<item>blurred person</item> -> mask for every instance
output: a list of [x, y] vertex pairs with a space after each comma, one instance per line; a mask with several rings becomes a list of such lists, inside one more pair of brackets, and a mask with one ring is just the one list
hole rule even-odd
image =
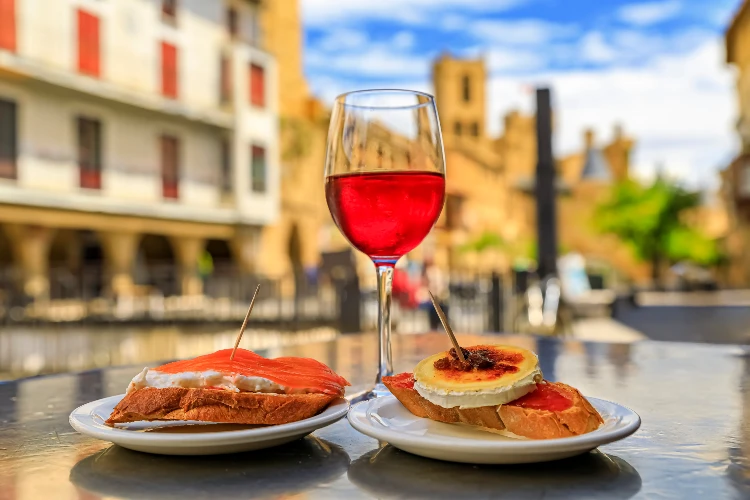
[[200, 278], [201, 279], [204, 291], [205, 293], [205, 288], [207, 281], [213, 273], [214, 269], [213, 257], [208, 251], [204, 250], [199, 259], [198, 266], [198, 270]]
[[402, 269], [394, 269], [394, 273], [392, 283], [392, 295], [394, 300], [404, 309], [416, 309], [420, 305], [418, 297], [419, 291], [419, 284], [413, 282], [408, 272]]

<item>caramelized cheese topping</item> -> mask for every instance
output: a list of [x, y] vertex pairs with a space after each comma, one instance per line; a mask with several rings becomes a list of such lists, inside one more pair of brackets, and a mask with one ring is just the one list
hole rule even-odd
[[[461, 348], [466, 361], [461, 361], [458, 357], [455, 348], [451, 348], [448, 352], [448, 356], [436, 360], [433, 365], [436, 370], [443, 372], [460, 372], [480, 371], [493, 373], [499, 377], [507, 373], [514, 373], [518, 371], [518, 367], [514, 365], [521, 363], [524, 359], [522, 354], [514, 352], [507, 352], [500, 350], [491, 348], [491, 346], [476, 346], [467, 349]], [[445, 373], [444, 376], [450, 376], [450, 373]]]

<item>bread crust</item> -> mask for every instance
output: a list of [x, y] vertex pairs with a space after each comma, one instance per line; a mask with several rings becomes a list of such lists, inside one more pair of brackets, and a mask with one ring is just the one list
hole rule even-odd
[[511, 404], [467, 409], [451, 408], [444, 408], [430, 402], [421, 396], [415, 389], [394, 384], [394, 377], [383, 377], [383, 382], [397, 399], [415, 416], [448, 423], [464, 423], [476, 426], [488, 431], [508, 431], [520, 436], [532, 439], [550, 439], [574, 436], [593, 431], [603, 423], [601, 416], [580, 393], [577, 389], [561, 383], [550, 383], [558, 390], [566, 395], [572, 402], [571, 408], [561, 411], [538, 410], [518, 407]]
[[138, 421], [169, 420], [192, 420], [208, 422], [259, 425], [275, 425], [293, 422], [312, 417], [324, 409], [339, 396], [319, 393], [301, 394], [271, 394], [208, 389], [174, 387], [158, 389], [154, 388], [142, 388], [127, 394], [117, 405], [105, 424], [111, 426], [115, 424]]

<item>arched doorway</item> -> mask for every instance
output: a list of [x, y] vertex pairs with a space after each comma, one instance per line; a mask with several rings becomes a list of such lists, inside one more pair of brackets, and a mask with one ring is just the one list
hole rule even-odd
[[[309, 294], [312, 290], [306, 275], [302, 259], [302, 244], [301, 237], [298, 225], [296, 223], [291, 226], [288, 244], [288, 255], [294, 286], [294, 291], [297, 302]], [[299, 302], [296, 307], [296, 311], [299, 307]]]
[[7, 305], [14, 301], [20, 294], [17, 287], [18, 279], [17, 274], [18, 270], [14, 263], [13, 255], [10, 240], [4, 230], [0, 230], [0, 302]]
[[169, 240], [163, 235], [147, 234], [141, 239], [138, 250], [134, 274], [134, 280], [136, 284], [148, 287], [164, 296], [170, 296], [179, 294], [178, 279], [178, 271], [173, 249]]
[[203, 280], [204, 285], [203, 290], [204, 294], [211, 297], [230, 297], [235, 295], [238, 284], [239, 273], [239, 269], [234, 260], [229, 243], [225, 240], [212, 239], [207, 241], [204, 253], [201, 257], [199, 264], [199, 272]]
[[81, 299], [88, 300], [102, 295], [104, 285], [103, 256], [103, 251], [99, 240], [94, 232], [86, 230], [61, 229], [56, 231], [50, 245], [48, 258], [51, 299]]
[[291, 228], [288, 243], [288, 254], [291, 270], [295, 275], [303, 272], [302, 255], [302, 247], [300, 234], [297, 224], [293, 224]]

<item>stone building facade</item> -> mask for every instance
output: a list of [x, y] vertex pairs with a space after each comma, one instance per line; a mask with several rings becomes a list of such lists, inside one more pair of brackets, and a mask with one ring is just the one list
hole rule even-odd
[[[0, 266], [17, 270], [12, 280], [30, 297], [40, 299], [61, 292], [57, 289], [94, 268], [100, 279], [93, 293], [128, 295], [139, 293], [140, 285], [151, 286], [155, 268], [167, 265], [172, 281], [160, 283], [165, 294], [200, 294], [202, 287], [198, 266], [204, 251], [244, 272], [256, 270], [263, 228], [279, 219], [280, 208], [277, 70], [275, 58], [264, 49], [260, 15], [262, 2], [241, 0], [54, 0], [2, 0], [0, 7]], [[51, 272], [61, 275], [50, 281]]]
[[736, 13], [726, 33], [726, 43], [727, 63], [736, 68], [737, 80], [736, 84], [738, 113], [736, 128], [740, 145], [740, 152], [731, 163], [722, 173], [722, 198], [727, 209], [729, 225], [726, 241], [726, 247], [729, 254], [729, 268], [726, 276], [730, 285], [747, 285], [750, 281], [750, 65], [750, 0], [744, 0]]

